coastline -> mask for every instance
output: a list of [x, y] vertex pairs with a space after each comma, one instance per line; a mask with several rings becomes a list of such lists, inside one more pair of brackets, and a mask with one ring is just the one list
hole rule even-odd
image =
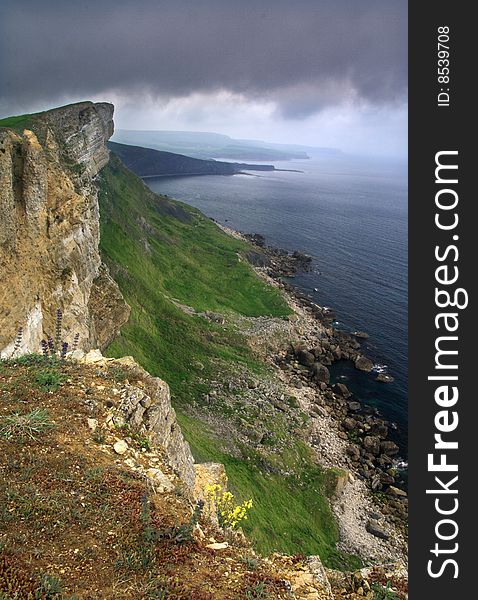
[[[400, 488], [395, 474], [398, 458], [375, 456], [376, 449], [372, 447], [376, 436], [370, 435], [359, 438], [349, 426], [353, 425], [364, 433], [381, 433], [380, 440], [397, 455], [398, 447], [387, 439], [389, 430], [394, 425], [382, 418], [379, 412], [360, 405], [343, 384], [330, 385], [325, 373], [322, 381], [312, 378], [301, 357], [310, 349], [330, 345], [329, 340], [339, 341], [334, 360], [340, 360], [352, 349], [360, 357], [360, 342], [368, 336], [361, 331], [354, 335], [335, 329], [333, 323], [335, 316], [332, 309], [315, 304], [297, 288], [281, 279], [282, 264], [271, 266], [252, 264], [254, 271], [268, 284], [280, 290], [294, 314], [289, 319], [291, 337], [297, 340], [296, 348], [277, 347], [275, 352], [266, 356], [289, 394], [296, 397], [301, 409], [310, 417], [310, 426], [305, 436], [318, 464], [326, 468], [341, 471], [331, 505], [340, 530], [340, 550], [358, 555], [368, 564], [395, 562], [407, 565], [406, 525], [408, 510], [408, 500], [406, 492]], [[255, 236], [242, 233], [216, 222], [221, 230], [232, 237], [251, 243]], [[379, 469], [380, 475], [375, 474], [375, 460], [384, 462]], [[272, 256], [285, 256], [283, 251], [276, 249]], [[267, 326], [261, 334], [265, 342], [268, 334]], [[295, 264], [285, 275], [293, 277]], [[271, 331], [277, 325], [271, 322]], [[299, 265], [304, 265], [304, 261], [299, 259]], [[290, 256], [306, 256], [299, 253]]]
[[[248, 172], [253, 170], [249, 169], [250, 170], [238, 171], [231, 173], [208, 173], [200, 172], [180, 173], [176, 172], [163, 174], [147, 175], [139, 175], [141, 179], [153, 179], [163, 177], [178, 177], [201, 176], [215, 175], [224, 176], [242, 175], [255, 176], [260, 176], [250, 172]], [[265, 172], [286, 172], [303, 173], [303, 170], [293, 169], [279, 169], [276, 168], [272, 169], [257, 169], [258, 172], [264, 171]]]

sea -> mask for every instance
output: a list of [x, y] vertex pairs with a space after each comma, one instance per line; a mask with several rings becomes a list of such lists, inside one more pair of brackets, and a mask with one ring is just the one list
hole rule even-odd
[[[408, 389], [407, 284], [407, 166], [404, 162], [350, 156], [339, 153], [319, 155], [309, 159], [274, 162], [277, 172], [250, 172], [229, 176], [151, 177], [144, 182], [154, 191], [188, 203], [222, 224], [245, 233], [258, 233], [266, 237], [266, 243], [292, 251], [299, 250], [313, 257], [313, 271], [295, 276], [290, 281], [319, 305], [333, 308], [336, 314], [335, 326], [344, 330], [366, 332], [370, 336], [363, 344], [363, 352], [375, 362], [374, 372], [367, 374], [357, 371], [350, 361], [340, 361], [331, 367], [332, 382], [344, 382], [359, 401], [377, 409], [397, 426], [392, 437], [399, 443], [401, 459], [407, 461]], [[387, 373], [395, 379], [391, 384], [374, 381], [379, 372]]]

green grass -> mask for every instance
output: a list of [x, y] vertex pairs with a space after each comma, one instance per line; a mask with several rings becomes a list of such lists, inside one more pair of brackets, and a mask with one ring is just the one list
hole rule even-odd
[[388, 581], [385, 587], [378, 583], [372, 584], [371, 588], [373, 591], [375, 600], [400, 600], [400, 597], [392, 590], [390, 581], [389, 583]]
[[[242, 367], [258, 374], [268, 372], [265, 364], [252, 354], [241, 335], [230, 325], [221, 326], [181, 309], [177, 303], [191, 307], [196, 311], [215, 311], [235, 319], [233, 315], [286, 317], [291, 311], [278, 291], [260, 280], [241, 255], [250, 246], [225, 234], [209, 219], [193, 208], [153, 193], [113, 155], [109, 164], [102, 172], [100, 185], [101, 243], [102, 254], [132, 310], [130, 320], [107, 352], [112, 356], [130, 354], [154, 375], [160, 376], [169, 383], [181, 427], [192, 448], [197, 461], [217, 461], [225, 464], [231, 488], [239, 500], [254, 498], [254, 508], [245, 528], [260, 552], [267, 553], [275, 550], [292, 553], [319, 554], [327, 565], [337, 567], [356, 567], [358, 563], [355, 557], [347, 557], [334, 549], [339, 535], [326, 494], [328, 475], [314, 465], [304, 444], [298, 441], [283, 418], [270, 416], [266, 425], [274, 442], [264, 456], [245, 446], [233, 455], [225, 442], [199, 420], [190, 416], [190, 406], [201, 402], [201, 395], [210, 390], [206, 380], [227, 378], [227, 373]], [[230, 407], [216, 405], [214, 418], [227, 420]], [[246, 420], [250, 415], [244, 410], [241, 414]], [[276, 444], [283, 448], [275, 452]], [[284, 476], [284, 471], [296, 474]]]
[[211, 461], [224, 463], [229, 479], [229, 488], [237, 497], [237, 502], [251, 498], [255, 501], [247, 521], [242, 524], [244, 531], [253, 541], [257, 549], [265, 554], [275, 551], [290, 553], [319, 554], [324, 563], [331, 568], [346, 569], [356, 569], [362, 565], [357, 557], [343, 554], [335, 549], [339, 536], [338, 529], [331, 511], [328, 499], [324, 492], [326, 487], [327, 472], [310, 463], [305, 464], [300, 475], [264, 474], [260, 469], [253, 454], [249, 456], [249, 460], [234, 457], [223, 451], [221, 441], [200, 422], [184, 414], [178, 413], [178, 420], [184, 433], [190, 444], [196, 462]]
[[202, 317], [188, 314], [174, 303], [173, 299], [198, 311], [208, 310], [225, 313], [236, 313], [248, 316], [287, 316], [290, 310], [278, 292], [258, 279], [247, 263], [238, 257], [247, 245], [229, 237], [197, 210], [152, 193], [113, 156], [108, 166], [103, 170], [100, 191], [102, 253], [132, 310], [131, 318], [109, 350], [110, 355], [132, 354], [145, 368], [168, 381], [176, 398], [188, 401], [202, 391], [196, 381], [214, 374], [217, 359], [246, 365], [254, 370], [260, 370], [261, 366], [247, 348], [242, 338], [231, 329], [212, 324]]
[[22, 131], [30, 126], [31, 120], [34, 115], [30, 114], [25, 114], [27, 115], [22, 115], [9, 117], [0, 119], [0, 127], [8, 128], [13, 129], [17, 131]]
[[226, 311], [231, 310], [250, 316], [268, 315], [285, 316], [291, 312], [277, 290], [265, 284], [256, 277], [247, 263], [238, 259], [238, 253], [247, 249], [247, 244], [224, 234], [213, 222], [197, 210], [186, 205], [152, 193], [113, 156], [109, 166], [102, 172], [101, 200], [102, 218], [102, 250], [108, 257], [126, 267], [135, 280], [157, 293], [163, 292], [198, 310]]
[[0, 419], [0, 437], [19, 440], [26, 439], [36, 440], [42, 434], [47, 431], [52, 429], [54, 426], [50, 419], [47, 409], [36, 409], [24, 414], [17, 412], [5, 416]]

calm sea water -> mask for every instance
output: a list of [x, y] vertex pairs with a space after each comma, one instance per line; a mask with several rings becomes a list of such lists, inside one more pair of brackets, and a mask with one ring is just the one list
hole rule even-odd
[[396, 378], [391, 384], [375, 383], [376, 373], [362, 374], [345, 362], [337, 363], [332, 370], [332, 379], [345, 382], [361, 401], [377, 407], [388, 418], [398, 423], [399, 427], [396, 438], [400, 443], [402, 456], [406, 457], [407, 431], [407, 177], [405, 165], [341, 156], [274, 163], [277, 168], [298, 169], [304, 173], [284, 172], [269, 172], [247, 175], [157, 178], [146, 181], [152, 190], [189, 203], [220, 222], [240, 231], [265, 235], [268, 243], [292, 250], [302, 250], [314, 258], [314, 272], [298, 276], [292, 281], [321, 305], [333, 307], [337, 315], [338, 326], [350, 330], [363, 330], [371, 336], [365, 344], [366, 352], [375, 362], [377, 366]]

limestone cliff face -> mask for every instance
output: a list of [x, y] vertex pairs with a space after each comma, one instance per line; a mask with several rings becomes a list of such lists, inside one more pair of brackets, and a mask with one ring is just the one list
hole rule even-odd
[[69, 342], [78, 332], [81, 348], [103, 347], [111, 342], [129, 315], [129, 308], [101, 260], [99, 252], [99, 211], [95, 177], [108, 160], [107, 141], [113, 132], [113, 105], [85, 102], [39, 114], [32, 118], [29, 130], [20, 133], [7, 129], [0, 129], [0, 351], [4, 357], [11, 353], [16, 332], [20, 326], [24, 329], [21, 351], [38, 351], [41, 340], [48, 335], [54, 337], [56, 312], [59, 307], [63, 312], [64, 338]]

